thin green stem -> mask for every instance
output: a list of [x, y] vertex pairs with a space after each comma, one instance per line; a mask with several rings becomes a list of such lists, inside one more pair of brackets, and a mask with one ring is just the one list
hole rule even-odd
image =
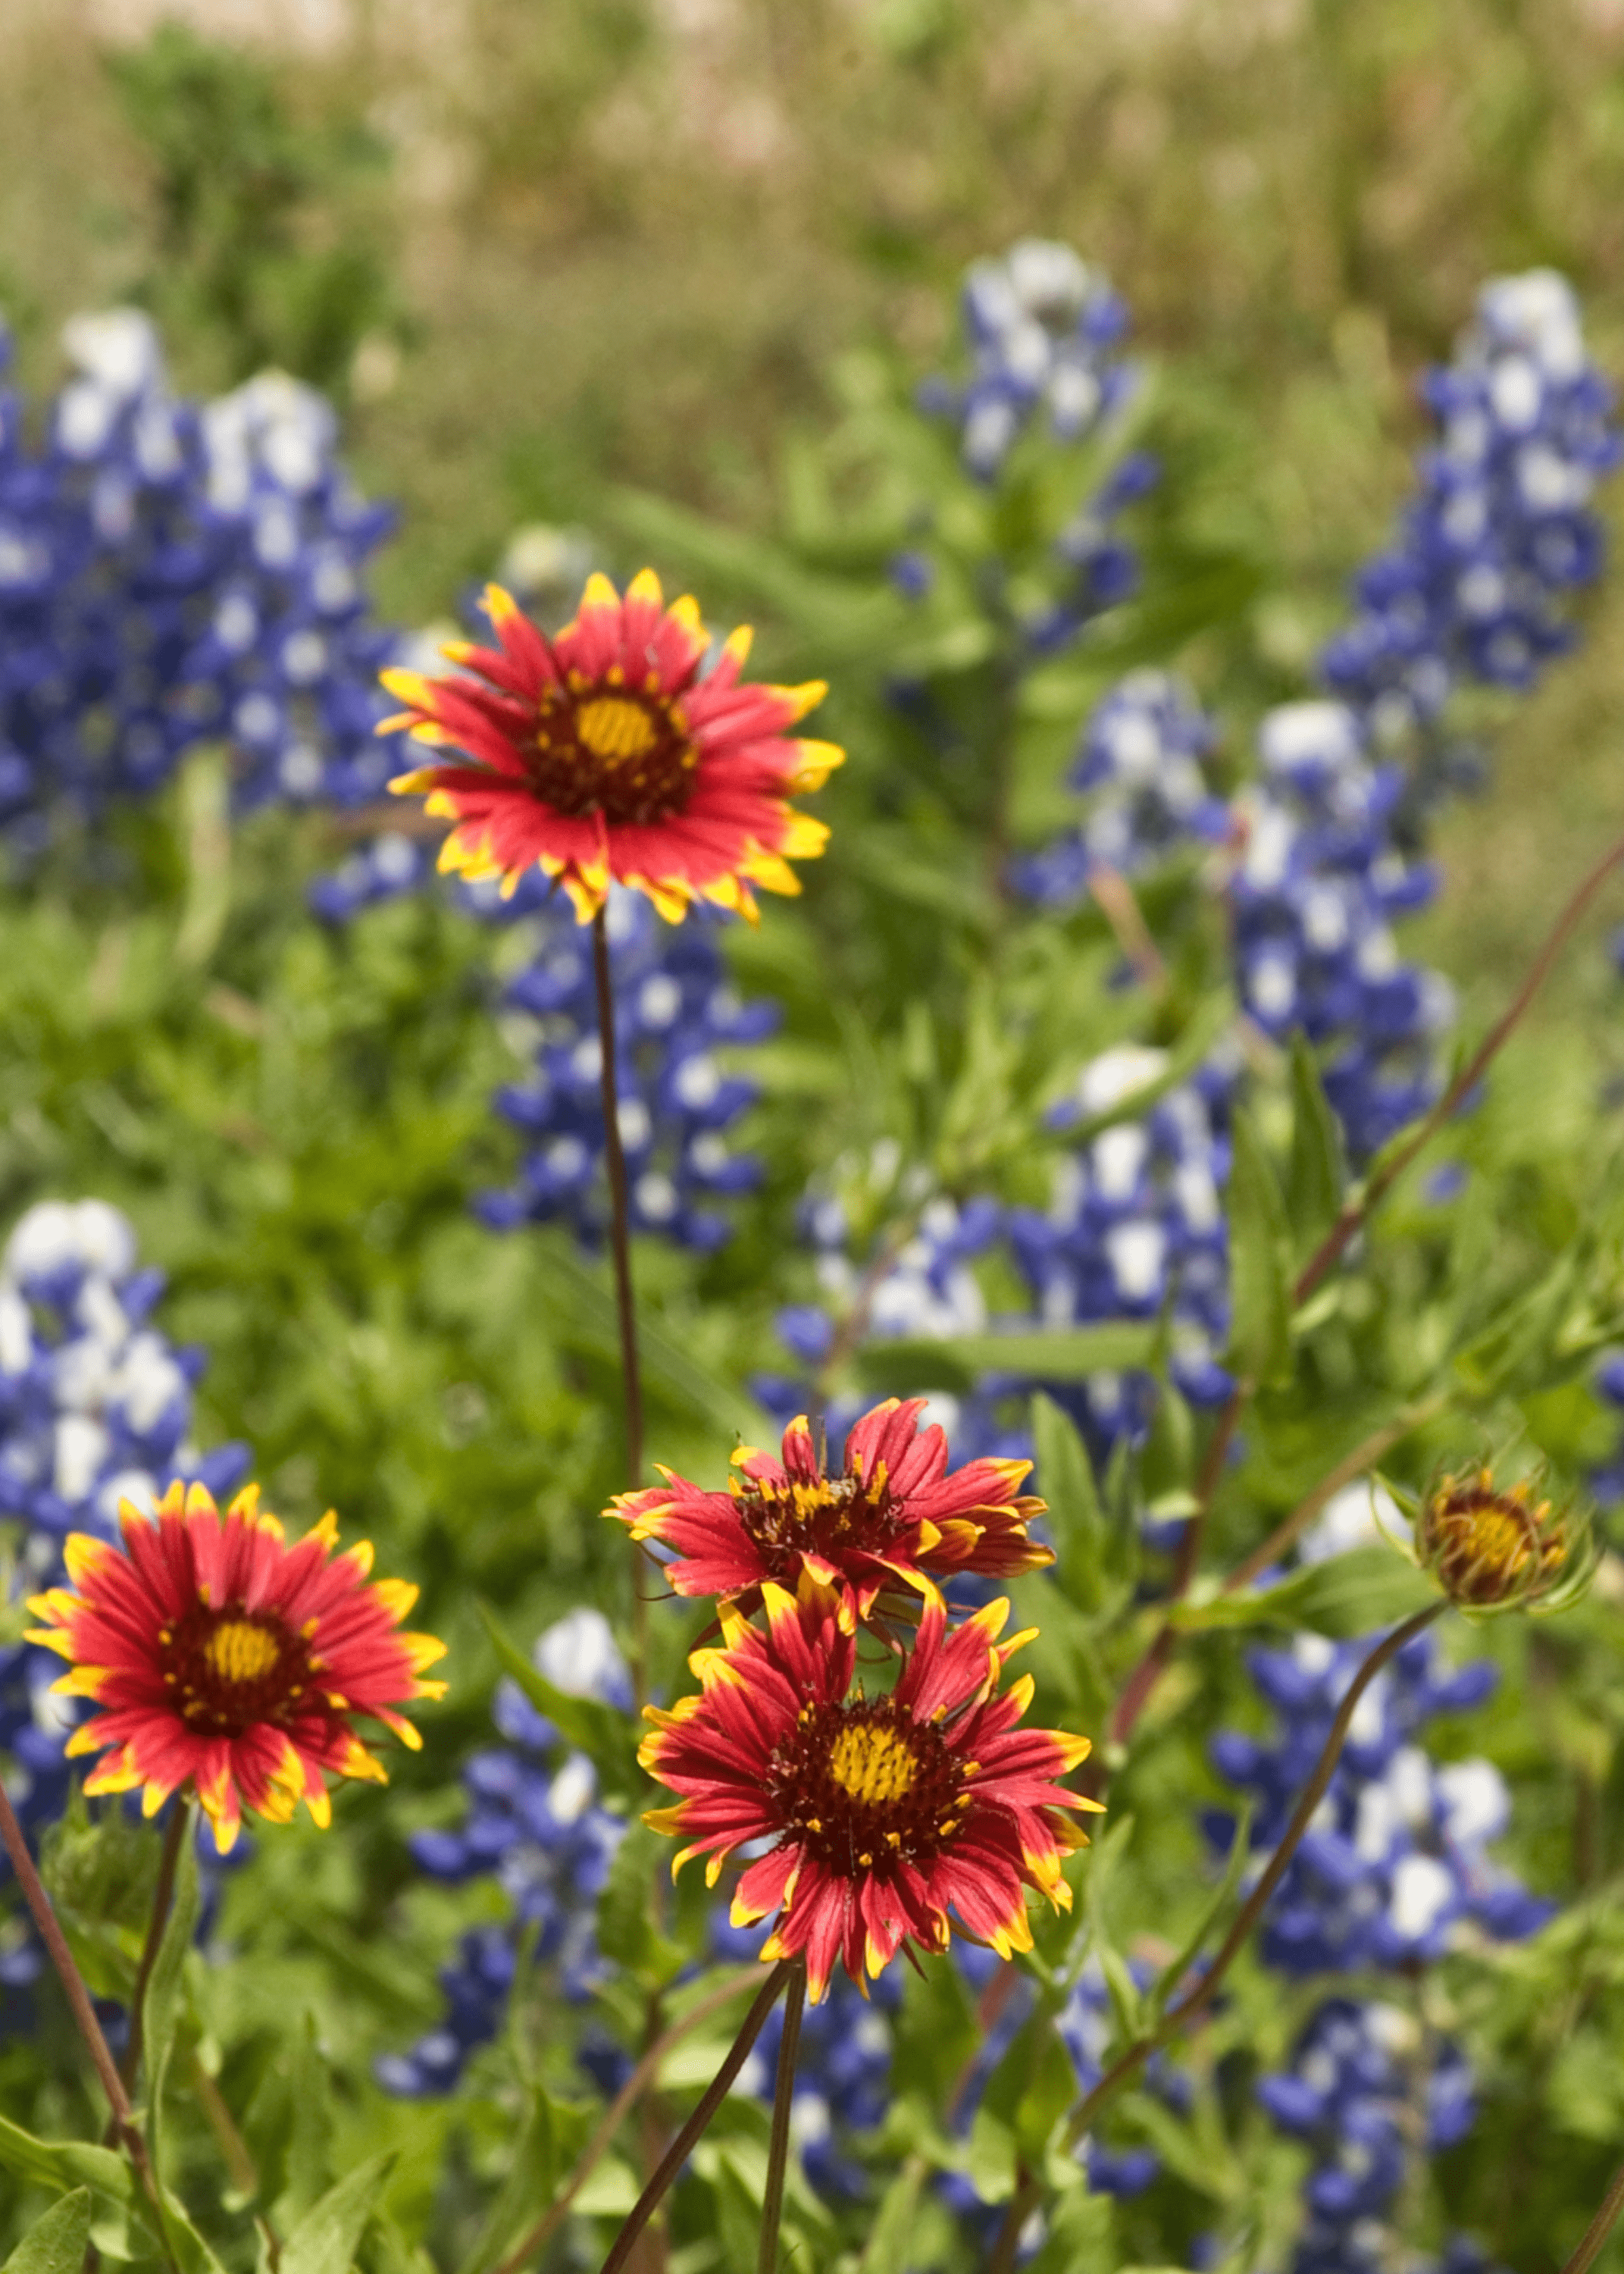
[[[1103, 2111], [1157, 2050], [1183, 2030], [1211, 2001], [1282, 1879], [1330, 1782], [1361, 1698], [1384, 1667], [1448, 1607], [1441, 1596], [1384, 1637], [1360, 1665], [1342, 1699], [1314, 1769], [1299, 1796], [1285, 1832], [1210, 1964], [1183, 1997], [1169, 2007], [1157, 2026], [1126, 2047], [1074, 2111], [1065, 2130], [1066, 2145], [1074, 2149]], [[1009, 2274], [1021, 2227], [1038, 2199], [1038, 2184], [1030, 2179], [1015, 2189], [990, 2261], [990, 2274]]]
[[807, 1984], [805, 1958], [797, 1958], [789, 1981], [779, 2051], [769, 2160], [761, 2225], [757, 2274], [777, 2274], [779, 2237], [787, 2164], [794, 2081]]
[[4, 1784], [0, 1781], [0, 1836], [36, 1927], [56, 1969], [76, 2023], [108, 2100], [117, 2137], [153, 2208], [162, 2247], [173, 2274], [177, 2274], [159, 2188], [144, 2139], [135, 2123], [132, 2105], [84, 1982], [38, 1872]]
[[760, 1979], [758, 1965], [738, 1969], [667, 2029], [645, 2051], [595, 2129], [568, 2177], [545, 2213], [493, 2270], [493, 2274], [515, 2274], [542, 2249], [564, 2220], [572, 2202], [611, 2145], [624, 2119], [652, 2084], [667, 2053], [746, 1987]]
[[710, 2124], [737, 2077], [794, 1966], [786, 1959], [776, 1965], [751, 2007], [734, 2044], [689, 2119], [679, 2132], [625, 2221], [601, 2269], [601, 2274], [620, 2274], [641, 2233], [680, 2171], [693, 2148]]
[[1586, 2274], [1605, 2244], [1624, 2206], [1624, 2164], [1620, 2165], [1614, 2174], [1601, 2204], [1575, 2249], [1566, 2263], [1561, 2274]]
[[[619, 1116], [615, 1023], [605, 908], [600, 907], [591, 923], [601, 1062], [600, 1084], [611, 1209], [611, 1239], [615, 1283], [624, 1402], [628, 1485], [635, 1489], [643, 1480], [643, 1416], [635, 1299], [630, 1257], [628, 1184]], [[633, 1578], [634, 1652], [632, 1670], [637, 1710], [646, 1701], [650, 1601], [643, 1585], [651, 1561], [640, 1543], [634, 1547]]]
[[153, 1902], [133, 1989], [128, 2042], [120, 2066], [120, 2076], [127, 2092], [134, 2090], [143, 2050], [144, 2007], [147, 1990], [167, 1924], [184, 1841], [191, 1832], [193, 1811], [189, 1792], [177, 1796], [165, 1830]]

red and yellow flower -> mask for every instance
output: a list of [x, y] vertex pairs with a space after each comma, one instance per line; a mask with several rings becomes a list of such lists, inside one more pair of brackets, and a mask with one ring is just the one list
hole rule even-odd
[[65, 1544], [71, 1589], [55, 1588], [29, 1604], [46, 1623], [28, 1636], [71, 1661], [56, 1690], [94, 1701], [102, 1710], [73, 1732], [69, 1754], [106, 1753], [84, 1788], [90, 1795], [141, 1788], [147, 1816], [187, 1784], [194, 1786], [223, 1851], [236, 1840], [244, 1803], [273, 1822], [288, 1822], [301, 1798], [319, 1826], [331, 1821], [324, 1773], [387, 1782], [384, 1768], [355, 1733], [353, 1716], [380, 1721], [413, 1748], [422, 1740], [395, 1708], [410, 1699], [443, 1695], [445, 1683], [419, 1677], [445, 1651], [433, 1637], [396, 1631], [419, 1592], [398, 1579], [366, 1584], [372, 1557], [365, 1541], [336, 1556], [336, 1517], [331, 1513], [290, 1547], [277, 1517], [259, 1510], [258, 1487], [246, 1487], [222, 1517], [206, 1488], [173, 1485], [152, 1517], [127, 1501], [119, 1507], [123, 1547], [77, 1532]]
[[691, 597], [665, 606], [658, 576], [644, 569], [621, 597], [601, 574], [589, 579], [576, 618], [552, 640], [496, 585], [484, 598], [499, 645], [451, 644], [442, 652], [472, 675], [442, 679], [396, 668], [383, 673], [384, 685], [408, 706], [379, 730], [408, 729], [415, 740], [462, 751], [464, 760], [422, 765], [389, 784], [397, 794], [428, 792], [428, 812], [456, 823], [441, 848], [440, 866], [473, 878], [499, 876], [508, 893], [533, 863], [562, 884], [583, 923], [603, 906], [611, 878], [644, 892], [668, 920], [679, 921], [696, 900], [756, 915], [752, 885], [786, 894], [801, 889], [788, 862], [821, 853], [827, 825], [790, 807], [791, 794], [817, 789], [845, 754], [830, 742], [790, 739], [786, 733], [827, 691], [822, 681], [790, 688], [740, 681], [751, 634], [735, 629], [703, 676], [710, 640]]
[[730, 1854], [749, 1841], [772, 1843], [741, 1875], [732, 1908], [735, 1925], [779, 1914], [761, 1955], [770, 1961], [804, 1953], [812, 1999], [824, 1995], [837, 1956], [861, 1987], [907, 1943], [935, 1953], [948, 1947], [952, 1913], [960, 1931], [1005, 1956], [1033, 1946], [1025, 1893], [1034, 1887], [1057, 1908], [1071, 1904], [1062, 1859], [1086, 1841], [1066, 1812], [1100, 1807], [1056, 1781], [1089, 1754], [1087, 1739], [1016, 1726], [1032, 1699], [1029, 1676], [999, 1690], [1004, 1663], [1029, 1636], [998, 1642], [1009, 1606], [997, 1601], [950, 1630], [940, 1598], [931, 1595], [894, 1689], [873, 1699], [852, 1690], [856, 1644], [849, 1606], [840, 1593], [804, 1571], [796, 1593], [764, 1585], [765, 1632], [724, 1608], [722, 1646], [697, 1651], [690, 1660], [702, 1689], [668, 1713], [645, 1708], [655, 1728], [639, 1751], [643, 1766], [681, 1796], [645, 1820], [687, 1841], [673, 1869], [702, 1854], [713, 1885]]
[[929, 1594], [936, 1580], [962, 1571], [1004, 1577], [1050, 1563], [1053, 1553], [1026, 1532], [1046, 1503], [1018, 1490], [1031, 1465], [1021, 1460], [979, 1459], [950, 1472], [947, 1440], [940, 1426], [920, 1427], [927, 1401], [891, 1399], [861, 1418], [846, 1438], [842, 1473], [826, 1476], [805, 1417], [793, 1420], [782, 1439], [782, 1463], [750, 1447], [739, 1448], [726, 1490], [705, 1490], [661, 1468], [665, 1484], [617, 1497], [608, 1512], [628, 1522], [635, 1540], [656, 1540], [678, 1553], [666, 1572], [678, 1594], [741, 1598], [752, 1609], [769, 1581], [793, 1591], [802, 1570], [850, 1593], [861, 1618], [868, 1619], [880, 1593], [900, 1584]]

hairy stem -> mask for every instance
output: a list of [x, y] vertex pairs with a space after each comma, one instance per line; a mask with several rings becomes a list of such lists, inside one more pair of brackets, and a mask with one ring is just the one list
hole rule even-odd
[[515, 2274], [542, 2249], [565, 2219], [571, 2203], [611, 2145], [623, 2120], [652, 2084], [667, 2053], [742, 1991], [761, 1979], [758, 1965], [738, 1968], [679, 2020], [672, 2023], [646, 2050], [609, 2106], [550, 2207], [493, 2270], [493, 2274]]
[[43, 1886], [4, 1784], [0, 1782], [0, 1836], [34, 1923], [59, 1977], [75, 2022], [107, 2097], [118, 2140], [152, 2204], [167, 2263], [175, 2268], [160, 2194], [145, 2142], [134, 2120], [132, 2106], [85, 1984]]
[[[1330, 1782], [1360, 1700], [1382, 1668], [1448, 1607], [1441, 1596], [1385, 1636], [1361, 1663], [1342, 1700], [1314, 1769], [1299, 1796], [1285, 1832], [1206, 1971], [1166, 2011], [1156, 2027], [1127, 2046], [1075, 2109], [1065, 2130], [1066, 2146], [1075, 2148], [1101, 2112], [1152, 2056], [1207, 2007], [1277, 1887]], [[990, 2274], [1009, 2274], [1021, 2226], [1039, 2198], [1037, 2183], [1028, 2179], [1012, 2197], [990, 2262]]]
[[1620, 2165], [1613, 2178], [1602, 2202], [1577, 2246], [1562, 2270], [1562, 2274], [1586, 2274], [1607, 2240], [1624, 2204], [1624, 2165]]
[[[634, 1489], [642, 1483], [643, 1429], [641, 1378], [630, 1256], [628, 1186], [620, 1126], [613, 1000], [605, 909], [600, 907], [591, 923], [601, 1062], [600, 1081], [611, 1209], [611, 1229], [624, 1398], [628, 1483]], [[632, 1670], [638, 1711], [646, 1700], [649, 1610], [644, 1582], [650, 1558], [639, 1543], [634, 1548], [633, 1583], [634, 1660]]]
[[149, 1981], [168, 1920], [182, 1847], [192, 1828], [192, 1807], [189, 1793], [177, 1797], [165, 1832], [150, 1915], [134, 1984], [128, 2039], [119, 2074], [127, 2093], [134, 2090], [143, 2048], [144, 2004]]
[[788, 2154], [794, 2080], [807, 1983], [805, 1960], [796, 1958], [788, 1984], [777, 2074], [769, 2163], [762, 2214], [757, 2274], [777, 2274], [779, 2239]]
[[601, 2270], [601, 2274], [620, 2274], [638, 2238], [726, 2097], [793, 1969], [794, 1961], [784, 1960], [776, 1964], [751, 2007], [731, 2050], [694, 2112], [676, 2136], [628, 2217]]

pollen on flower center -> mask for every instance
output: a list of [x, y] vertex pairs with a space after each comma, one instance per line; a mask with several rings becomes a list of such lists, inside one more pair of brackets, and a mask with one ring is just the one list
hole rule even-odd
[[870, 1487], [856, 1478], [846, 1476], [806, 1482], [797, 1479], [777, 1481], [756, 1478], [729, 1480], [741, 1522], [757, 1545], [773, 1577], [792, 1577], [801, 1553], [831, 1554], [856, 1542], [883, 1553], [899, 1527], [883, 1483]]
[[281, 1654], [280, 1642], [263, 1628], [246, 1620], [229, 1620], [219, 1626], [204, 1645], [204, 1654], [214, 1669], [226, 1681], [236, 1683], [257, 1679], [274, 1666]]
[[598, 757], [612, 759], [638, 756], [650, 748], [657, 738], [656, 726], [642, 704], [621, 696], [605, 696], [593, 698], [582, 704], [576, 713], [576, 734], [583, 747]]
[[766, 1786], [786, 1832], [839, 1868], [931, 1857], [962, 1821], [964, 1768], [933, 1724], [916, 1722], [909, 1708], [889, 1698], [870, 1701], [860, 1698], [848, 1704], [808, 1705], [771, 1758]]
[[669, 817], [684, 804], [694, 786], [699, 755], [672, 699], [656, 693], [622, 689], [603, 691], [575, 685], [546, 687], [538, 695], [535, 740], [524, 756], [533, 790], [559, 812], [574, 817], [599, 811], [612, 825], [647, 825]]
[[256, 1722], [286, 1723], [304, 1710], [313, 1669], [306, 1643], [273, 1614], [250, 1612], [238, 1601], [215, 1610], [199, 1601], [160, 1635], [164, 1683], [178, 1712], [192, 1729], [207, 1736], [237, 1736]]
[[914, 1784], [917, 1767], [912, 1746], [896, 1729], [860, 1724], [841, 1731], [830, 1754], [830, 1772], [835, 1781], [855, 1799], [869, 1804], [889, 1803], [903, 1797]]

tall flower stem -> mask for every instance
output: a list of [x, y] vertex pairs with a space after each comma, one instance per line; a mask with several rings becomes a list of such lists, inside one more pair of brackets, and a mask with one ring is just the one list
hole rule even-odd
[[787, 1990], [778, 2067], [769, 2162], [761, 2225], [757, 2274], [777, 2274], [779, 2235], [787, 2164], [794, 2081], [807, 1984], [805, 1957], [795, 1959]]
[[189, 1793], [177, 1798], [165, 1833], [150, 1916], [134, 1984], [128, 2041], [119, 2070], [126, 2091], [133, 2090], [139, 2072], [143, 2045], [144, 2008], [146, 1992], [168, 1920], [177, 1869], [184, 1841], [191, 1833], [193, 1811]]
[[750, 2052], [772, 2007], [793, 1970], [793, 1962], [786, 1959], [775, 1967], [752, 2005], [734, 2042], [712, 2082], [645, 2186], [604, 2263], [600, 2274], [620, 2274], [636, 2242], [695, 2146], [718, 2112]]
[[[1168, 2007], [1156, 2027], [1129, 2044], [1074, 2110], [1064, 2134], [1067, 2146], [1074, 2149], [1102, 2112], [1152, 2056], [1207, 2008], [1280, 1883], [1329, 1784], [1361, 1698], [1381, 1669], [1449, 1606], [1441, 1595], [1384, 1637], [1361, 1663], [1341, 1702], [1314, 1769], [1299, 1796], [1285, 1832], [1212, 1962], [1184, 1994]], [[1039, 2197], [1036, 2183], [1028, 2179], [1012, 2196], [990, 2261], [990, 2274], [1011, 2274], [1020, 2230]]]
[[107, 2097], [118, 2140], [152, 2204], [167, 2261], [174, 2266], [160, 2193], [145, 2141], [134, 2120], [132, 2105], [82, 1977], [43, 1886], [4, 1787], [0, 1782], [0, 1836], [34, 1923], [62, 1984], [69, 2006]]
[[1601, 2204], [1575, 2250], [1563, 2267], [1561, 2274], [1585, 2274], [1605, 2243], [1624, 2206], [1624, 2165], [1620, 2165], [1613, 2176]]
[[[615, 1022], [605, 907], [600, 907], [592, 922], [592, 941], [601, 1059], [600, 1078], [606, 1163], [611, 1201], [611, 1235], [615, 1281], [624, 1403], [628, 1484], [635, 1489], [642, 1482], [643, 1439], [643, 1402], [630, 1253], [628, 1185], [619, 1117]], [[632, 1671], [639, 1711], [647, 1695], [648, 1600], [643, 1585], [649, 1557], [641, 1545], [635, 1549], [633, 1575], [634, 1663]]]

